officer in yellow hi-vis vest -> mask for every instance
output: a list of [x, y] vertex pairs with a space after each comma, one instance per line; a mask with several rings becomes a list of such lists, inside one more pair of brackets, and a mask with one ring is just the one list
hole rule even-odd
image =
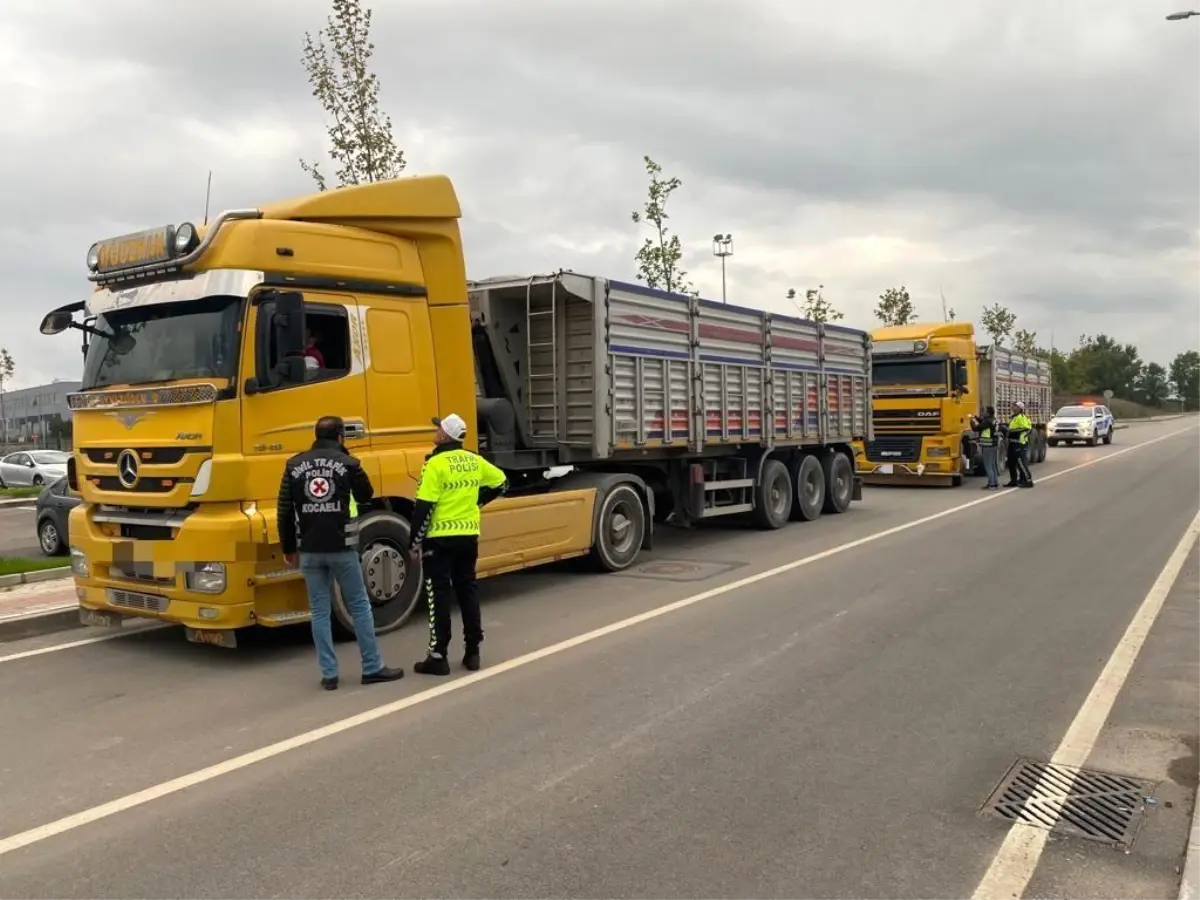
[[482, 506], [504, 493], [508, 482], [503, 472], [482, 457], [463, 448], [467, 427], [460, 415], [452, 414], [432, 420], [437, 428], [434, 451], [427, 457], [418, 487], [412, 523], [413, 545], [411, 556], [414, 564], [420, 559], [425, 575], [424, 587], [429, 612], [430, 634], [427, 658], [415, 664], [414, 672], [430, 675], [449, 675], [448, 647], [451, 639], [450, 598], [456, 597], [462, 617], [465, 648], [463, 663], [470, 672], [480, 669], [480, 645], [484, 637], [475, 576]]
[[1032, 488], [1034, 484], [1028, 463], [1028, 441], [1033, 428], [1031, 421], [1025, 412], [1025, 405], [1019, 401], [1014, 404], [1014, 415], [1010, 418], [1007, 428], [1009, 482], [1006, 487]]

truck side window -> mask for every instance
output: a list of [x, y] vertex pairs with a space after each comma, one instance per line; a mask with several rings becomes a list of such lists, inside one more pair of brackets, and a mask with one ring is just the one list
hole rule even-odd
[[[350, 372], [352, 360], [349, 321], [346, 309], [340, 305], [327, 303], [305, 302], [306, 345], [304, 352], [306, 367], [306, 383], [342, 378]], [[275, 367], [280, 360], [273, 332], [270, 339], [269, 367]]]

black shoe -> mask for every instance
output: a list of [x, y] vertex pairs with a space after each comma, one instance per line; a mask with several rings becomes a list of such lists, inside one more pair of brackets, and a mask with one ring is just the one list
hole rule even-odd
[[1034, 482], [1027, 482], [1019, 484], [1019, 488], [1034, 488]]
[[1009, 482], [1004, 485], [1004, 487], [1009, 488], [1015, 488], [1019, 486], [1017, 482]]
[[404, 677], [404, 670], [401, 668], [390, 668], [385, 666], [375, 672], [371, 673], [364, 673], [360, 682], [365, 685], [392, 682], [399, 680]]
[[338, 676], [335, 676], [326, 678], [324, 676], [321, 680], [321, 685], [325, 691], [333, 691], [338, 689], [339, 684], [339, 680]]
[[481, 667], [481, 657], [478, 649], [467, 649], [462, 661], [465, 668], [471, 672], [479, 671]]
[[450, 674], [450, 665], [447, 659], [443, 657], [437, 657], [430, 655], [425, 659], [414, 664], [413, 668], [416, 673], [424, 675], [447, 676]]

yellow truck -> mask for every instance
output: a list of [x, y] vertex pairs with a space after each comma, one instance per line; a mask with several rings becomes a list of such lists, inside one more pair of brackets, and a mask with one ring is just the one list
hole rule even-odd
[[866, 484], [898, 483], [958, 486], [968, 474], [982, 474], [982, 456], [970, 418], [988, 406], [994, 406], [1001, 423], [1012, 417], [1015, 402], [1022, 401], [1035, 428], [1030, 440], [1029, 463], [1041, 463], [1046, 457], [1046, 425], [1052, 414], [1051, 368], [1048, 359], [1019, 353], [999, 345], [977, 345], [974, 326], [966, 321], [884, 327], [872, 333], [872, 398], [873, 440], [856, 443], [856, 471]]
[[[870, 354], [867, 333], [568, 272], [467, 282], [457, 198], [449, 179], [435, 175], [351, 187], [221, 215], [207, 228], [186, 223], [101, 241], [88, 250], [89, 299], [54, 310], [42, 322], [43, 334], [83, 331], [85, 359], [81, 390], [70, 397], [76, 445], [68, 476], [83, 498], [69, 522], [70, 560], [85, 623], [110, 626], [132, 616], [183, 624], [191, 641], [235, 647], [238, 629], [304, 622], [309, 616], [302, 579], [284, 564], [278, 543], [274, 500], [285, 459], [310, 445], [315, 418], [332, 413], [345, 419], [347, 448], [362, 460], [380, 496], [358, 515], [362, 566], [380, 634], [400, 627], [418, 603], [420, 573], [405, 567], [413, 496], [438, 415], [456, 412], [469, 422], [468, 443], [507, 472], [512, 490], [484, 511], [478, 573], [487, 576], [584, 555], [605, 571], [625, 570], [652, 541], [656, 521], [685, 526], [716, 516], [746, 514], [764, 529], [844, 511], [862, 492], [853, 467], [853, 442], [869, 438]], [[353, 628], [347, 610], [335, 601], [335, 618], [345, 632]]]

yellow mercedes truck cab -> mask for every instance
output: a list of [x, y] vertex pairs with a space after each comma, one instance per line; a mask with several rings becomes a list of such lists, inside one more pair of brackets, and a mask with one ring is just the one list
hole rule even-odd
[[[433, 417], [455, 412], [468, 421], [468, 444], [506, 471], [511, 490], [484, 510], [478, 574], [486, 576], [585, 554], [603, 571], [625, 570], [651, 542], [659, 510], [684, 524], [713, 515], [748, 512], [767, 527], [844, 509], [862, 494], [853, 471], [853, 440], [868, 437], [869, 342], [865, 333], [745, 312], [746, 359], [721, 364], [722, 377], [752, 379], [771, 355], [774, 329], [777, 359], [799, 354], [786, 384], [793, 415], [776, 417], [720, 383], [693, 397], [705, 344], [673, 321], [733, 320], [734, 308], [571, 273], [468, 284], [458, 222], [460, 207], [449, 179], [431, 175], [345, 188], [256, 208], [227, 211], [206, 228], [183, 223], [98, 242], [86, 254], [91, 296], [47, 314], [42, 333], [82, 332], [85, 356], [81, 390], [71, 396], [75, 448], [68, 477], [84, 499], [69, 519], [70, 559], [85, 622], [113, 626], [132, 616], [182, 624], [193, 641], [234, 647], [238, 628], [306, 622], [309, 614], [301, 577], [285, 565], [278, 543], [275, 498], [286, 458], [311, 446], [316, 418], [336, 414], [346, 422], [346, 448], [363, 461], [378, 498], [360, 513], [360, 558], [379, 633], [399, 627], [418, 605], [420, 573], [406, 567], [410, 516], [420, 471], [433, 443]], [[335, 597], [335, 619], [346, 632], [352, 619]], [[552, 478], [554, 466], [573, 470]]]

